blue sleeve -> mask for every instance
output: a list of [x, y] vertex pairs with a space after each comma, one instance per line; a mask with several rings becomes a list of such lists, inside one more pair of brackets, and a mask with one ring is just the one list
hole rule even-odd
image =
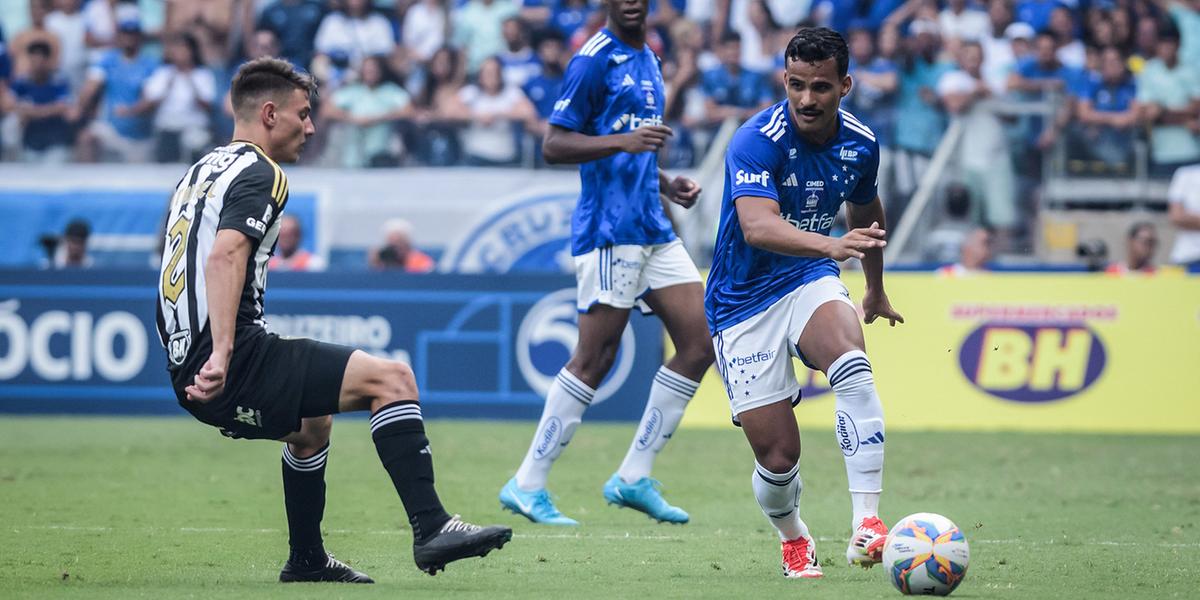
[[851, 203], [862, 205], [869, 204], [878, 197], [878, 183], [877, 178], [879, 162], [879, 146], [873, 142], [867, 152], [867, 156], [862, 173], [861, 178], [847, 199]]
[[757, 128], [744, 126], [737, 131], [730, 143], [725, 159], [727, 176], [731, 182], [730, 197], [732, 201], [744, 196], [766, 197], [779, 201], [775, 178], [780, 172], [781, 150]]
[[584, 133], [594, 115], [600, 110], [604, 99], [605, 85], [602, 68], [607, 60], [606, 56], [600, 58], [588, 56], [577, 55], [571, 59], [564, 77], [560, 96], [549, 119], [550, 124]]
[[4, 36], [2, 31], [0, 31], [0, 80], [8, 80], [11, 73], [11, 67]]

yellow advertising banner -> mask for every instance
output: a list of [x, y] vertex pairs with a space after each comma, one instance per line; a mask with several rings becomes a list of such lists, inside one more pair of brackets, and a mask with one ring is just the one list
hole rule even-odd
[[[890, 429], [949, 429], [1159, 433], [1200, 433], [1200, 279], [1173, 272], [1150, 277], [1119, 277], [1084, 274], [993, 274], [963, 277], [910, 273], [888, 273], [886, 283], [891, 302], [907, 321], [891, 329], [886, 322], [865, 326], [867, 350]], [[833, 394], [823, 376], [794, 361], [804, 399], [795, 411], [801, 426], [832, 427], [834, 408]], [[684, 426], [730, 426], [729, 402], [716, 370], [708, 372], [684, 419]], [[842, 275], [856, 300], [862, 297], [862, 274], [849, 272]]]

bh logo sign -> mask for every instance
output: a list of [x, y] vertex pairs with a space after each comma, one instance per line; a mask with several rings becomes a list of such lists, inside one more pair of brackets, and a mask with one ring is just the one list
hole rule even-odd
[[988, 322], [980, 326], [967, 336], [960, 349], [959, 361], [963, 374], [978, 387], [990, 394], [1003, 399], [1021, 402], [1047, 402], [1063, 399], [1078, 393], [1095, 383], [1103, 371], [1106, 363], [1106, 350], [1099, 337], [1084, 323], [1046, 323]]
[[[549, 294], [536, 303], [526, 315], [519, 328], [516, 341], [516, 356], [520, 372], [530, 387], [541, 396], [546, 395], [557, 374], [568, 361], [578, 342], [576, 292], [575, 288], [566, 288]], [[628, 323], [624, 330], [614, 366], [597, 391], [593, 405], [605, 400], [618, 390], [628, 377], [633, 367], [635, 355], [635, 337]]]

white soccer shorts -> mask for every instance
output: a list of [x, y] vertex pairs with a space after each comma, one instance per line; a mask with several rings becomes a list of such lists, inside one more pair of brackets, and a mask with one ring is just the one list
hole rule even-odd
[[686, 283], [701, 282], [701, 276], [680, 240], [676, 239], [668, 243], [648, 246], [634, 245], [617, 245], [594, 249], [590, 252], [574, 257], [577, 282], [577, 307], [580, 312], [587, 312], [593, 305], [602, 304], [618, 308], [632, 308], [636, 306], [645, 314], [652, 312], [641, 299], [648, 291]]
[[853, 307], [848, 290], [838, 277], [826, 276], [796, 289], [763, 311], [750, 318], [717, 333], [713, 338], [717, 365], [728, 395], [735, 424], [740, 413], [781, 401], [795, 398], [801, 387], [797, 380], [791, 358], [800, 356], [796, 346], [805, 327], [818, 307], [830, 301], [841, 301]]

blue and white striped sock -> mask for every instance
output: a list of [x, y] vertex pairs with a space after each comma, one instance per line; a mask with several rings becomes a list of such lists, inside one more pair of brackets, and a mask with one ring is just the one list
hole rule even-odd
[[675, 432], [688, 404], [698, 388], [699, 382], [693, 381], [663, 366], [656, 373], [649, 395], [648, 401], [634, 438], [618, 471], [619, 476], [627, 483], [632, 484], [650, 475], [655, 458]]
[[535, 491], [545, 488], [551, 466], [569, 442], [584, 413], [594, 397], [596, 391], [578, 379], [564, 367], [557, 375], [547, 394], [545, 406], [532, 442], [516, 475], [516, 481], [519, 488], [526, 491]]

